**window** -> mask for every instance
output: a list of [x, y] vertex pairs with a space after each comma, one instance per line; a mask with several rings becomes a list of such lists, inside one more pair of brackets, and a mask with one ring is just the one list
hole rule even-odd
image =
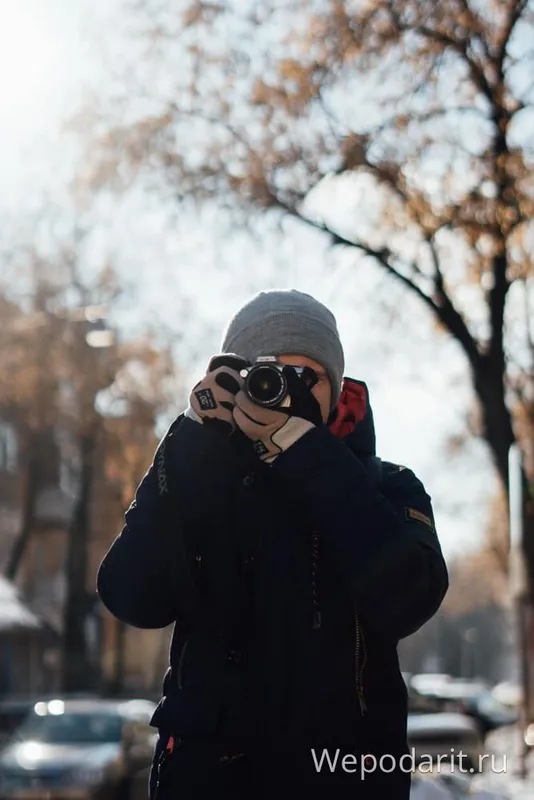
[[10, 423], [0, 420], [0, 469], [13, 473], [17, 471], [18, 449], [17, 440], [14, 427]]

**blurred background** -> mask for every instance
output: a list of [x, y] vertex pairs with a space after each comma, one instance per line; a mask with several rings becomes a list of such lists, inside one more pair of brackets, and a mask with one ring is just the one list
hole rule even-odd
[[83, 0], [18, 0], [0, 11], [0, 696], [69, 692], [157, 696], [167, 659], [169, 631], [132, 631], [109, 617], [95, 597], [95, 574], [168, 423], [184, 409], [190, 388], [219, 347], [224, 323], [251, 294], [264, 288], [292, 287], [312, 293], [334, 310], [346, 348], [347, 374], [368, 382], [381, 458], [411, 466], [433, 498], [438, 532], [450, 567], [451, 589], [439, 614], [400, 648], [405, 673], [436, 673], [519, 688], [519, 639], [509, 581], [509, 454], [512, 444], [520, 449], [526, 605], [529, 609], [534, 572], [534, 224], [534, 48], [534, 5], [528, 0], [383, 0], [355, 3], [350, 0], [119, 0], [106, 6]]

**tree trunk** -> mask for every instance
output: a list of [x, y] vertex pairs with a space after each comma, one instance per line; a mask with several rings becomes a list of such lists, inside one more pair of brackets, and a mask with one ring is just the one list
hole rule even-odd
[[39, 458], [37, 449], [30, 442], [22, 490], [22, 516], [20, 530], [13, 544], [5, 569], [5, 575], [8, 580], [15, 582], [35, 524], [36, 504], [39, 486]]
[[505, 401], [504, 368], [499, 359], [493, 359], [489, 356], [485, 356], [473, 370], [473, 381], [475, 390], [482, 408], [483, 435], [489, 446], [496, 469], [506, 491], [508, 491], [508, 460], [510, 447], [515, 441], [511, 415]]
[[[520, 634], [517, 666], [522, 677], [522, 689], [525, 696], [524, 719], [523, 724], [534, 722], [534, 673], [531, 666], [534, 662], [534, 510], [533, 483], [523, 465], [522, 475], [523, 503], [523, 537], [522, 544], [528, 585], [526, 595], [518, 601], [522, 607], [521, 622], [518, 622]], [[483, 411], [484, 436], [490, 448], [495, 465], [509, 501], [509, 449], [515, 441], [511, 415], [506, 405], [504, 383], [495, 372], [490, 369], [479, 371], [474, 377], [474, 383]], [[508, 552], [510, 542], [508, 537]]]
[[[478, 375], [475, 380], [475, 387], [482, 406], [484, 431], [484, 437], [489, 446], [496, 469], [507, 496], [509, 499], [509, 453], [511, 445], [516, 441], [513, 430], [511, 415], [505, 403], [504, 387], [500, 387], [491, 374], [482, 376]], [[534, 604], [534, 500], [529, 477], [523, 469], [524, 525], [523, 547], [529, 581], [529, 593], [530, 599]]]
[[90, 531], [90, 507], [94, 475], [95, 433], [94, 429], [80, 436], [81, 476], [79, 494], [71, 524], [68, 532], [66, 574], [66, 582], [67, 586], [64, 611], [62, 680], [64, 692], [74, 692], [92, 688], [92, 671], [88, 656], [86, 636], [86, 621], [89, 608], [89, 599], [87, 591], [88, 549]]

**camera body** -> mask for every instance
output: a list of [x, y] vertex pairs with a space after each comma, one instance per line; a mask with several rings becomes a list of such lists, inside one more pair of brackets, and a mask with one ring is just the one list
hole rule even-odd
[[244, 380], [243, 391], [252, 402], [267, 408], [287, 407], [291, 404], [286, 377], [283, 373], [284, 366], [291, 366], [300, 378], [304, 380], [309, 390], [317, 383], [317, 376], [312, 368], [299, 366], [280, 364], [275, 356], [259, 357], [250, 367], [242, 369], [240, 373]]

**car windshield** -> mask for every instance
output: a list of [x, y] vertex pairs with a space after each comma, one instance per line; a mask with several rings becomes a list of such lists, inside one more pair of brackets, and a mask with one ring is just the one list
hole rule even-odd
[[121, 741], [123, 721], [119, 714], [93, 712], [85, 713], [66, 712], [58, 715], [48, 714], [42, 716], [32, 713], [16, 732], [16, 739], [29, 740], [53, 744], [89, 744], [116, 743]]

